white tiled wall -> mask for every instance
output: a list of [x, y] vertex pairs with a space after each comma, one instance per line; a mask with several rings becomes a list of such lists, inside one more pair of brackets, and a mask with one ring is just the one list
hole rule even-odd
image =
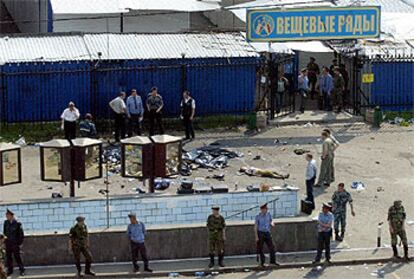
[[[290, 217], [298, 214], [298, 191], [274, 191], [261, 193], [238, 192], [234, 193], [175, 196], [114, 198], [110, 200], [110, 226], [126, 226], [128, 222], [127, 214], [133, 211], [147, 226], [169, 224], [184, 224], [205, 222], [211, 211], [211, 205], [221, 205], [221, 213], [225, 217], [260, 204], [279, 198], [274, 204], [269, 204], [269, 211], [275, 217]], [[57, 232], [66, 232], [74, 223], [75, 218], [80, 215], [85, 216], [89, 228], [106, 228], [106, 200], [97, 200], [74, 201], [66, 200], [34, 203], [0, 204], [0, 212], [5, 212], [7, 207], [11, 209], [22, 223], [26, 233], [59, 231]], [[236, 217], [231, 220], [252, 220], [258, 212], [258, 208]]]

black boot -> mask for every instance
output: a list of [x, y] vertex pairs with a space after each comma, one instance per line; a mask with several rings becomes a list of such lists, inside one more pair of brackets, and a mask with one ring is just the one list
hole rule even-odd
[[341, 241], [345, 240], [344, 239], [345, 232], [343, 230], [340, 235]]
[[336, 232], [335, 235], [335, 240], [339, 242], [343, 241], [341, 240], [343, 239], [339, 236], [339, 232]]
[[404, 260], [409, 261], [408, 250], [408, 246], [406, 245], [404, 245]]
[[76, 264], [77, 272], [77, 277], [83, 277], [81, 271], [82, 273], [82, 269], [80, 264]]
[[393, 252], [393, 257], [396, 259], [400, 259], [400, 255], [399, 257], [398, 252], [396, 245], [394, 245], [392, 246]]
[[225, 267], [224, 263], [223, 262], [224, 257], [224, 253], [221, 253], [218, 258], [218, 263], [220, 267]]
[[210, 262], [208, 266], [210, 268], [214, 267], [215, 263], [214, 262], [214, 254], [210, 254], [209, 257], [210, 255]]
[[85, 275], [95, 276], [96, 275], [91, 269], [91, 263], [86, 263], [85, 266]]

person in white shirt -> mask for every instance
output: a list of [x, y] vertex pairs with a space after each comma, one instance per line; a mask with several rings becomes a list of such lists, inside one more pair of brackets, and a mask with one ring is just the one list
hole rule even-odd
[[61, 125], [61, 129], [64, 130], [66, 140], [71, 140], [76, 138], [76, 123], [80, 116], [80, 112], [79, 111], [75, 106], [74, 102], [70, 101], [68, 105], [68, 108], [65, 109], [61, 115], [61, 119], [62, 123]]
[[317, 166], [316, 162], [313, 158], [313, 155], [308, 153], [305, 158], [308, 163], [306, 169], [306, 173], [305, 177], [306, 181], [306, 188], [307, 196], [306, 200], [312, 203], [312, 209], [315, 209], [315, 206], [313, 193], [313, 189], [316, 178], [317, 172]]
[[115, 141], [119, 143], [120, 139], [124, 139], [126, 134], [126, 122], [127, 108], [125, 103], [126, 93], [124, 92], [120, 92], [118, 97], [112, 100], [109, 104], [109, 105], [115, 114], [115, 124], [114, 122], [115, 130]]

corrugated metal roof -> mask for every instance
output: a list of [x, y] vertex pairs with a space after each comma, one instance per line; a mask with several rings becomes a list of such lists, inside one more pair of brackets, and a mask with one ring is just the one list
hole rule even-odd
[[49, 61], [76, 60], [88, 60], [90, 56], [88, 51], [81, 36], [64, 36], [60, 35], [58, 36], [47, 36], [17, 37], [0, 37], [0, 64], [9, 63], [16, 63], [30, 61], [38, 61], [36, 62]]
[[393, 13], [414, 13], [414, 5], [412, 5], [408, 4], [407, 0], [337, 0], [335, 1], [338, 6], [350, 6], [354, 5], [359, 6], [357, 5], [368, 6], [376, 6], [380, 5], [381, 7], [381, 11], [382, 13], [386, 12]]
[[215, 33], [211, 34], [127, 34], [123, 35], [117, 34], [89, 34], [85, 35], [85, 42], [93, 58], [96, 59], [98, 51], [102, 53], [102, 59], [168, 59], [181, 58], [184, 54], [186, 58], [223, 57], [246, 57], [258, 56], [255, 51], [244, 39], [239, 33]]
[[255, 57], [259, 55], [252, 46], [248, 44], [240, 33], [221, 33], [187, 34], [74, 34], [68, 35], [56, 34], [41, 36], [32, 36], [0, 37], [0, 63], [34, 62], [83, 60], [98, 59], [98, 51], [102, 54], [101, 59], [110, 60], [145, 59], [171, 59], [182, 58], [183, 54], [187, 58], [209, 58], [232, 57]]
[[220, 8], [219, 1], [209, 0], [51, 0], [52, 9], [54, 14], [106, 14], [127, 13], [131, 10], [142, 11], [146, 11], [150, 10], [157, 11], [178, 11], [187, 12], [208, 11], [218, 9]]

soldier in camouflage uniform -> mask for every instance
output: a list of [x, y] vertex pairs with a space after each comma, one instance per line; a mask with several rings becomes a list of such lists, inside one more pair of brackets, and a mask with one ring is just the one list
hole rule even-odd
[[393, 250], [394, 257], [398, 259], [399, 258], [397, 247], [397, 236], [399, 236], [403, 244], [404, 250], [404, 259], [408, 261], [409, 260], [408, 253], [408, 246], [406, 233], [405, 228], [405, 223], [406, 215], [404, 207], [402, 205], [400, 200], [396, 200], [398, 201], [394, 201], [394, 205], [389, 208], [388, 214], [388, 218], [389, 226], [391, 237], [391, 242]]
[[69, 236], [70, 238], [70, 245], [72, 249], [75, 258], [77, 270], [78, 277], [81, 277], [81, 266], [80, 259], [82, 253], [85, 258], [85, 274], [95, 276], [95, 273], [91, 271], [92, 256], [89, 247], [89, 239], [87, 227], [84, 222], [85, 218], [81, 216], [76, 218], [77, 223], [71, 228]]
[[[349, 203], [351, 208], [351, 212], [352, 216], [355, 216], [351, 194], [344, 189], [345, 186], [344, 183], [338, 183], [338, 190], [333, 194], [332, 199], [332, 211], [334, 215], [334, 219], [335, 239], [337, 241], [342, 241], [344, 237], [346, 225], [346, 217], [347, 203]], [[339, 224], [341, 224], [341, 233], [339, 236]]]
[[225, 233], [225, 220], [219, 213], [220, 208], [217, 206], [212, 206], [212, 214], [208, 217], [207, 221], [207, 225], [209, 238], [209, 251], [210, 261], [209, 268], [212, 268], [214, 265], [214, 261], [215, 251], [218, 255], [218, 262], [220, 267], [224, 267], [223, 258], [224, 260], [224, 242], [226, 238]]
[[6, 252], [5, 247], [5, 243], [6, 237], [2, 234], [0, 234], [0, 279], [7, 279], [7, 275], [5, 270]]
[[340, 68], [335, 66], [334, 70], [333, 87], [334, 85], [333, 92], [333, 103], [335, 107], [336, 105], [337, 111], [338, 112], [342, 111], [343, 101], [343, 97], [345, 86], [345, 82], [343, 77], [340, 72]]

